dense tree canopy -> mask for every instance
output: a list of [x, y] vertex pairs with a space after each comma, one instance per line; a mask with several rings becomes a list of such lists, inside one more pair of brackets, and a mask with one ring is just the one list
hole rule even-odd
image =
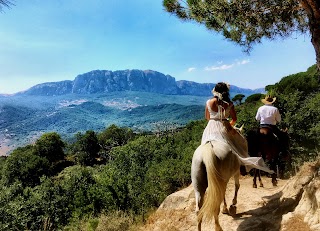
[[78, 133], [77, 132], [76, 137], [77, 141], [73, 144], [73, 152], [75, 153], [76, 157], [78, 163], [84, 166], [90, 166], [94, 164], [94, 161], [100, 149], [97, 136], [95, 132], [91, 130], [88, 131], [87, 130], [84, 134]]
[[245, 95], [241, 94], [239, 94], [235, 95], [232, 99], [232, 101], [239, 104], [240, 105], [241, 104], [243, 99], [245, 98]]
[[17, 181], [21, 182], [25, 186], [34, 186], [40, 183], [40, 177], [44, 174], [48, 174], [49, 162], [45, 157], [41, 157], [33, 154], [33, 147], [29, 145], [29, 146], [18, 148], [12, 152], [10, 156], [8, 156], [5, 163], [3, 167], [2, 173], [4, 182], [5, 185], [9, 185]]
[[45, 157], [51, 162], [55, 162], [64, 159], [65, 154], [63, 148], [64, 150], [65, 145], [63, 141], [61, 139], [60, 135], [55, 132], [51, 132], [49, 133], [43, 134], [36, 142], [34, 146], [34, 154], [39, 155], [37, 156]]
[[227, 1], [215, 0], [163, 0], [163, 4], [166, 10], [171, 13], [184, 20], [192, 20], [204, 25], [210, 30], [216, 31], [220, 33], [225, 37], [245, 47], [248, 52], [255, 43], [260, 43], [263, 38], [272, 39], [279, 37], [285, 38], [289, 36], [293, 33], [305, 33], [309, 32], [311, 36], [311, 41], [315, 49], [318, 69], [320, 69], [320, 2], [317, 0], [267, 0], [263, 1], [257, 0], [231, 0]]
[[13, 6], [13, 2], [8, 0], [0, 0], [0, 11], [4, 10], [3, 9], [3, 7], [8, 7], [9, 8], [12, 4]]
[[133, 131], [129, 128], [123, 128], [119, 127], [114, 124], [113, 124], [100, 133], [98, 137], [100, 145], [101, 145], [104, 151], [109, 152], [112, 148], [117, 146], [121, 146], [127, 143], [128, 141], [133, 139], [135, 135], [134, 135]]
[[254, 94], [253, 94], [247, 97], [245, 101], [245, 103], [251, 103], [259, 100], [262, 99], [263, 95], [264, 94], [258, 93]]

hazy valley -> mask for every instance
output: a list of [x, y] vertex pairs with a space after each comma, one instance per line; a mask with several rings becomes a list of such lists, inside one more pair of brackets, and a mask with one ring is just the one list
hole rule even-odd
[[[203, 84], [187, 81], [177, 81], [172, 77], [153, 71], [128, 70], [115, 72], [105, 71], [93, 71], [77, 76], [74, 81], [65, 81], [39, 84], [25, 91], [10, 95], [0, 95], [0, 151], [2, 155], [19, 146], [31, 143], [44, 133], [56, 130], [64, 139], [71, 139], [76, 133], [89, 130], [100, 131], [113, 124], [123, 127], [129, 127], [136, 131], [165, 129], [182, 126], [192, 120], [202, 119], [206, 100], [211, 97], [211, 90], [215, 84]], [[257, 92], [262, 92], [262, 89], [252, 90], [239, 88], [231, 85], [231, 96], [241, 93], [247, 96]]]

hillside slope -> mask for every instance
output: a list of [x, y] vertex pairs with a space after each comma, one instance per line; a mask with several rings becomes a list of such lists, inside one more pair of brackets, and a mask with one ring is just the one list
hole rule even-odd
[[[265, 187], [256, 189], [252, 187], [252, 178], [249, 176], [242, 177], [240, 181], [241, 186], [238, 194], [237, 215], [234, 217], [224, 214], [220, 214], [220, 223], [223, 229], [227, 231], [247, 231], [251, 230], [260, 231], [287, 231], [291, 230], [300, 231], [311, 231], [320, 230], [320, 212], [319, 208], [320, 198], [320, 182], [318, 173], [319, 163], [310, 163], [304, 165], [300, 172], [294, 177], [288, 180], [279, 180], [279, 187], [273, 187], [269, 178], [263, 178]], [[141, 230], [150, 231], [186, 231], [197, 230], [196, 223], [196, 216], [194, 211], [195, 205], [194, 191], [191, 185], [190, 186], [167, 197], [155, 213], [150, 216], [146, 225], [141, 228]], [[226, 196], [228, 204], [232, 201], [234, 190], [233, 180], [231, 180], [228, 185]], [[203, 231], [213, 230], [215, 225], [207, 223], [203, 225]]]
[[131, 128], [138, 132], [142, 130], [153, 130], [157, 124], [164, 122], [178, 126], [182, 126], [186, 124], [190, 121], [202, 119], [206, 97], [192, 96], [168, 95], [144, 92], [124, 92], [90, 95], [37, 96], [13, 96], [0, 98], [0, 156], [8, 154], [12, 149], [32, 143], [44, 133], [54, 131], [60, 134], [63, 138], [67, 139], [71, 138], [78, 132], [83, 132], [89, 130], [93, 130], [99, 132], [113, 124], [118, 126]]

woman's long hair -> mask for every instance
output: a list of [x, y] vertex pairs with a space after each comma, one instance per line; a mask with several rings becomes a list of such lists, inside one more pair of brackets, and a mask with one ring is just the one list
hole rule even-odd
[[225, 101], [225, 102], [229, 103], [231, 102], [230, 98], [229, 89], [229, 85], [223, 82], [218, 82], [220, 83], [217, 83], [213, 90], [213, 94], [215, 94], [215, 92], [220, 93], [221, 95], [221, 100]]

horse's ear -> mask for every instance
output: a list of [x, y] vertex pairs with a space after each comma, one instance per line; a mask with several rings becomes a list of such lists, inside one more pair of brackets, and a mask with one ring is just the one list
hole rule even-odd
[[241, 133], [242, 132], [244, 127], [244, 123], [239, 129]]

